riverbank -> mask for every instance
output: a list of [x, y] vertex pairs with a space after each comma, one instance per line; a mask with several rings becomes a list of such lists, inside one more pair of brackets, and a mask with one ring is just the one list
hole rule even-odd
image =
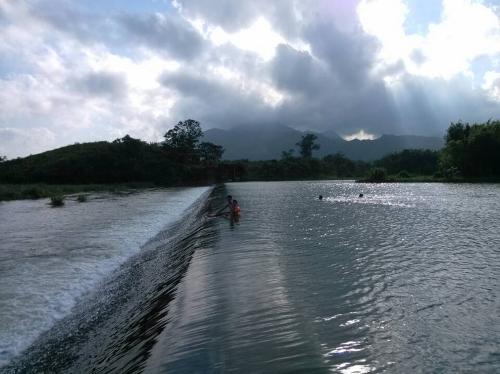
[[[0, 201], [21, 200], [45, 198], [83, 193], [96, 192], [112, 192], [116, 193], [133, 190], [158, 187], [159, 186], [151, 182], [129, 182], [131, 183], [113, 184], [82, 184], [74, 185], [66, 184], [62, 185], [58, 184], [0, 184]], [[423, 175], [421, 176], [412, 176], [403, 178], [396, 176], [389, 176], [383, 180], [374, 180], [369, 178], [357, 179], [355, 183], [500, 183], [500, 177], [480, 178], [441, 178]], [[353, 180], [353, 178], [340, 178], [332, 176], [322, 176], [317, 178], [302, 178], [286, 179], [266, 180], [267, 181], [307, 181], [330, 180]], [[251, 179], [242, 179], [241, 182], [265, 182], [265, 180]]]
[[397, 176], [389, 176], [384, 179], [379, 179], [365, 178], [356, 180], [356, 183], [500, 183], [500, 177], [466, 178], [444, 178], [440, 177], [428, 176], [422, 175], [424, 176], [414, 176], [402, 178]]
[[76, 185], [66, 184], [63, 185], [59, 184], [0, 184], [0, 201], [20, 200], [46, 198], [56, 196], [62, 196], [72, 194], [94, 192], [100, 192], [104, 191], [109, 192], [118, 192], [130, 190], [156, 187], [155, 183], [137, 182], [130, 182], [132, 183], [112, 184], [80, 184]]

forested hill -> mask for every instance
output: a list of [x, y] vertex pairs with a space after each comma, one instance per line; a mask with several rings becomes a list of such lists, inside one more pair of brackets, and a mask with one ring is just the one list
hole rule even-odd
[[[71, 145], [31, 156], [0, 162], [0, 183], [39, 183], [62, 184], [116, 183], [131, 182], [152, 182], [162, 185], [171, 185], [209, 183], [222, 179], [226, 179], [226, 172], [234, 176], [235, 171], [230, 164], [223, 164], [206, 158], [200, 162], [200, 156], [196, 154], [197, 161], [184, 161], [172, 155], [163, 143], [152, 144], [126, 136], [111, 142], [104, 141]], [[196, 151], [201, 153], [202, 147], [198, 147]], [[181, 151], [176, 155], [182, 155]]]
[[172, 162], [161, 156], [161, 149], [136, 139], [124, 138], [125, 140], [110, 142], [103, 141], [90, 143], [75, 144], [23, 158], [14, 159], [0, 164], [0, 181], [12, 183], [31, 183], [35, 182], [58, 183], [110, 183], [119, 182], [155, 180], [166, 171], [172, 168]]
[[[297, 150], [296, 142], [306, 133], [286, 126], [273, 125], [275, 126], [255, 126], [237, 127], [225, 130], [221, 129], [210, 129], [205, 131], [203, 140], [222, 145], [225, 150], [223, 157], [227, 160], [236, 160], [240, 159], [257, 160], [280, 159], [282, 151]], [[441, 149], [444, 143], [443, 139], [438, 137], [384, 135], [374, 140], [358, 140], [346, 141], [331, 130], [323, 133], [313, 132], [317, 137], [316, 142], [321, 147], [313, 154], [319, 158], [330, 154], [341, 153], [351, 160], [373, 161], [388, 154], [408, 149], [424, 149], [437, 150]]]

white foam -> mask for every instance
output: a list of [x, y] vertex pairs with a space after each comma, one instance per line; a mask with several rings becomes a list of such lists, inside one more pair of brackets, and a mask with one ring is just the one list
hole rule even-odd
[[141, 246], [168, 225], [174, 223], [209, 188], [187, 188], [153, 191], [121, 197], [109, 195], [101, 199], [89, 199], [88, 203], [67, 202], [64, 208], [50, 208], [44, 200], [3, 203], [0, 208], [0, 290], [0, 367], [6, 364], [16, 355], [23, 351], [43, 332], [49, 329], [58, 320], [70, 314], [78, 298], [95, 287], [99, 281], [141, 250]]

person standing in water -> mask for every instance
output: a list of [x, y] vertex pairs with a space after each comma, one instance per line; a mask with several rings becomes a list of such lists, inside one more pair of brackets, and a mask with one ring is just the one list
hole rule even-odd
[[233, 208], [233, 202], [232, 195], [228, 195], [226, 199], [227, 199], [227, 203], [226, 204], [223, 208], [218, 211], [217, 211], [216, 215], [220, 215], [223, 214], [226, 209], [229, 209], [229, 213], [231, 213]]
[[238, 224], [239, 222], [240, 216], [240, 212], [241, 210], [237, 200], [233, 200], [232, 203], [232, 207], [230, 217], [231, 228], [235, 223]]
[[240, 215], [240, 211], [241, 211], [240, 207], [237, 201], [238, 200], [232, 200], [232, 208], [231, 212], [234, 217], [235, 215], [235, 217]]

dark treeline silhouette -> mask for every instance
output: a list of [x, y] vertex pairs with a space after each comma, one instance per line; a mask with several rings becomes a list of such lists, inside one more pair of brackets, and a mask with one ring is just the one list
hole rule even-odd
[[366, 162], [360, 161], [355, 162], [348, 159], [341, 154], [329, 155], [323, 158], [303, 157], [294, 157], [289, 150], [288, 152], [283, 152], [283, 156], [281, 160], [258, 161], [248, 161], [244, 162], [246, 170], [244, 177], [245, 180], [288, 180], [342, 178], [353, 178], [363, 176], [370, 169], [370, 164]]
[[374, 162], [353, 161], [338, 153], [321, 158], [314, 158], [312, 153], [320, 147], [314, 134], [304, 134], [298, 143], [298, 156], [294, 156], [295, 150], [283, 151], [280, 160], [222, 162], [223, 148], [217, 144], [199, 141], [202, 135], [200, 124], [192, 119], [179, 123], [165, 134], [165, 140], [160, 143], [149, 143], [126, 136], [111, 142], [101, 142], [77, 144], [27, 157], [10, 160], [2, 159], [0, 163], [0, 183], [88, 184], [100, 183], [152, 182], [159, 185], [170, 185], [205, 184], [233, 180], [288, 180], [334, 178], [361, 178], [366, 181], [380, 182], [398, 180], [426, 180], [497, 180], [500, 176], [500, 121], [489, 121], [483, 124], [451, 123], [445, 136], [446, 144], [441, 151], [421, 150], [406, 150], [388, 155]]
[[0, 162], [0, 182], [5, 183], [87, 184], [99, 183], [153, 182], [159, 185], [205, 184], [240, 177], [244, 169], [240, 164], [220, 161], [223, 151], [222, 147], [209, 143], [198, 143], [202, 133], [198, 121], [187, 120], [179, 123], [165, 134], [165, 141], [160, 143], [149, 143], [127, 136], [111, 142], [104, 141], [71, 145], [36, 155]]
[[489, 121], [482, 124], [472, 124], [459, 122], [451, 124], [445, 137], [446, 143], [440, 155], [440, 169], [444, 176], [456, 176], [469, 178], [486, 177], [496, 177], [500, 176], [500, 121]]
[[438, 169], [439, 155], [439, 151], [425, 150], [413, 150], [409, 149], [399, 152], [390, 154], [374, 162], [374, 166], [385, 169], [388, 174], [396, 175], [400, 173], [403, 177], [406, 175], [432, 175], [436, 173]]

